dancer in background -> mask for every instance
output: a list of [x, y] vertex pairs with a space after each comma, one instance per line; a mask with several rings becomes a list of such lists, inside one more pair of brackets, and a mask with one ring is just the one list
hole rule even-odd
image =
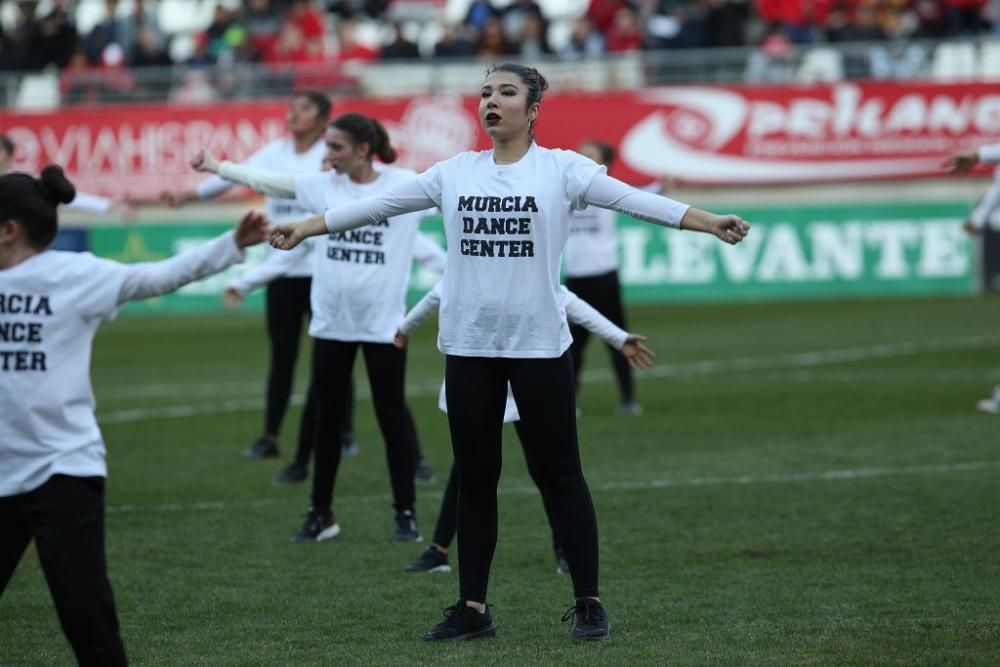
[[[650, 367], [655, 353], [644, 345], [645, 336], [627, 333], [565, 287], [560, 287], [560, 293], [569, 322], [596, 334], [610, 346], [622, 353], [632, 367], [642, 369]], [[448, 479], [431, 544], [411, 563], [404, 569], [408, 572], [451, 572], [447, 554], [456, 531], [458, 491], [458, 468], [453, 464]], [[438, 311], [441, 295], [441, 288], [439, 283], [414, 306], [400, 325], [394, 341], [398, 347], [407, 347], [412, 332], [432, 314]], [[542, 496], [543, 506], [550, 525], [558, 574], [569, 573], [569, 566], [555, 528], [550, 501], [542, 486], [540, 475], [532, 464], [533, 458], [526, 456], [529, 474]], [[503, 422], [513, 424], [524, 449], [523, 426], [509, 384]], [[438, 407], [447, 414], [446, 386], [442, 384]]]
[[[311, 262], [308, 251], [302, 249], [288, 262], [283, 277], [268, 284], [265, 301], [267, 330], [270, 349], [270, 363], [267, 377], [263, 432], [243, 453], [245, 459], [278, 457], [280, 453], [279, 437], [291, 394], [303, 323], [308, 319], [311, 278]], [[332, 110], [332, 104], [326, 95], [317, 91], [300, 91], [291, 96], [286, 119], [289, 136], [269, 143], [247, 159], [244, 164], [283, 171], [290, 174], [319, 173], [325, 147], [322, 139]], [[199, 183], [195, 189], [182, 192], [164, 192], [161, 198], [172, 206], [181, 206], [189, 202], [213, 199], [230, 190], [236, 184], [216, 176]], [[264, 210], [272, 224], [298, 219], [311, 213], [292, 198], [267, 197]], [[348, 431], [342, 434], [343, 446], [352, 447], [353, 435]], [[312, 434], [300, 431], [300, 443], [311, 440]], [[315, 407], [307, 401], [304, 411], [312, 415]], [[264, 262], [272, 260], [274, 253], [269, 253]]]

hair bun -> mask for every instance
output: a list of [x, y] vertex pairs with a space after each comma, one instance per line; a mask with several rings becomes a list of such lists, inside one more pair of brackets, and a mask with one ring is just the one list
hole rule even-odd
[[45, 197], [55, 205], [62, 203], [65, 204], [71, 202], [76, 196], [76, 191], [75, 187], [66, 177], [62, 168], [56, 165], [48, 165], [42, 170], [40, 178], [40, 185]]

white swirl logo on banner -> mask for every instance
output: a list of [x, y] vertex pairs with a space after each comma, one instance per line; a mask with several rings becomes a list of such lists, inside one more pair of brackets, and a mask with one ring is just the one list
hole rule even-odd
[[[940, 169], [943, 148], [930, 155], [905, 155], [908, 147], [904, 140], [893, 150], [895, 157], [856, 159], [847, 157], [831, 158], [829, 154], [850, 154], [853, 143], [861, 141], [871, 144], [894, 133], [891, 124], [900, 105], [888, 108], [878, 98], [862, 99], [855, 86], [841, 86], [832, 90], [833, 102], [802, 96], [782, 104], [751, 100], [735, 91], [716, 88], [692, 87], [647, 92], [640, 96], [641, 103], [666, 107], [646, 115], [627, 132], [621, 144], [621, 155], [629, 167], [654, 176], [673, 174], [692, 181], [744, 183], [816, 181], [925, 174]], [[810, 159], [795, 159], [786, 156], [764, 157], [747, 153], [766, 149], [814, 156]], [[767, 144], [763, 142], [770, 135], [783, 135], [783, 141]], [[933, 110], [934, 99], [923, 104], [924, 109]], [[915, 122], [926, 124], [925, 113]], [[923, 137], [931, 131], [924, 126]], [[860, 137], [844, 137], [852, 132]]]

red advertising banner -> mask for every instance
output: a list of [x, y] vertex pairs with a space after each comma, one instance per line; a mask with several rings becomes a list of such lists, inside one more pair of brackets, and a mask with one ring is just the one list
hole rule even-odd
[[[608, 93], [551, 95], [544, 101], [537, 131], [540, 144], [572, 149], [588, 138], [604, 139], [617, 146], [620, 158], [612, 174], [629, 182], [643, 183], [667, 173], [701, 184], [766, 184], [921, 177], [942, 173], [942, 160], [953, 152], [1000, 140], [1000, 84], [924, 84], [844, 83], [810, 87], [670, 87]], [[56, 113], [22, 114], [0, 113], [0, 132], [10, 135], [17, 145], [15, 168], [35, 172], [48, 163], [63, 164], [82, 191], [155, 198], [162, 190], [188, 187], [202, 178], [188, 167], [189, 156], [204, 146], [225, 159], [241, 160], [265, 143], [284, 135], [284, 102], [240, 103], [201, 106], [134, 106], [62, 110]], [[461, 151], [488, 147], [488, 140], [477, 122], [477, 98], [424, 98], [380, 102], [367, 100], [337, 101], [334, 114], [355, 111], [375, 116], [386, 124], [403, 166], [419, 170]]]

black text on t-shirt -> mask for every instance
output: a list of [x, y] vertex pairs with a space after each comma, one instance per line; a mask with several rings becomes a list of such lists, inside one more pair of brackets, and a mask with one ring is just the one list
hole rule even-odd
[[[42, 350], [32, 349], [28, 346], [40, 345], [43, 341], [43, 322], [23, 320], [15, 320], [4, 317], [0, 322], [0, 344], [12, 343], [26, 346], [22, 349], [0, 349], [0, 371], [46, 371], [46, 353]], [[16, 315], [32, 317], [52, 316], [52, 312], [48, 296], [40, 295], [0, 293], [0, 315]]]
[[538, 213], [534, 196], [508, 196], [504, 197], [467, 195], [458, 197], [458, 210], [462, 212], [499, 213], [499, 215], [462, 216], [462, 231], [463, 237], [460, 242], [460, 253], [467, 256], [513, 258], [534, 256], [534, 241], [529, 239], [483, 239], [478, 236], [530, 236], [532, 219], [530, 215], [501, 215], [505, 213]]
[[[328, 234], [331, 242], [327, 249], [327, 256], [330, 260], [368, 264], [385, 264], [385, 252], [372, 248], [383, 246], [385, 229], [372, 229], [388, 227], [389, 222], [384, 220], [356, 229]], [[349, 244], [362, 247], [350, 247], [340, 244]]]

